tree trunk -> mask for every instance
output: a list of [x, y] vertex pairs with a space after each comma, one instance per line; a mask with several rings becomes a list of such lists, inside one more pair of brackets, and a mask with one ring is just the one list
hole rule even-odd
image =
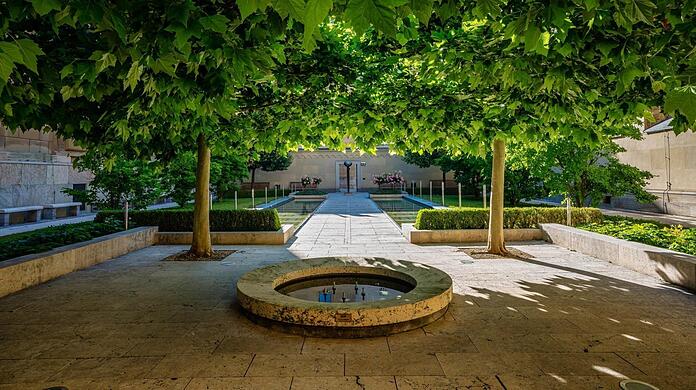
[[488, 253], [500, 255], [505, 255], [508, 253], [505, 246], [503, 226], [504, 190], [505, 152], [505, 140], [496, 137], [493, 142], [493, 152], [492, 175], [489, 225], [488, 244]]
[[446, 183], [446, 175], [447, 171], [443, 170], [442, 171], [442, 180], [443, 184]]
[[255, 178], [255, 172], [257, 168], [255, 168], [255, 167], [251, 169], [251, 179], [250, 181], [252, 190], [254, 188]]
[[198, 146], [196, 178], [196, 187], [193, 217], [193, 237], [190, 252], [198, 257], [207, 257], [211, 256], [213, 252], [210, 233], [209, 216], [209, 193], [210, 171], [211, 156], [210, 151], [203, 134], [199, 134], [197, 141]]

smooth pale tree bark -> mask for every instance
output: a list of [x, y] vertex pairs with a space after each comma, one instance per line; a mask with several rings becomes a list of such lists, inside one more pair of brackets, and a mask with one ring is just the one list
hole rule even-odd
[[503, 224], [504, 200], [504, 183], [505, 161], [505, 141], [500, 138], [495, 138], [493, 142], [493, 155], [492, 172], [491, 195], [489, 221], [488, 244], [487, 252], [492, 254], [503, 255], [508, 253], [505, 246]]
[[209, 216], [209, 209], [210, 203], [209, 192], [211, 153], [203, 134], [199, 134], [197, 141], [198, 148], [197, 159], [196, 182], [196, 187], [193, 216], [193, 237], [190, 252], [198, 257], [210, 257], [213, 253], [210, 233]]

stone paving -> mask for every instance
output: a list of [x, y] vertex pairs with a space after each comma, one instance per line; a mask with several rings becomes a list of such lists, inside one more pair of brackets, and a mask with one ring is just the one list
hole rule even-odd
[[[513, 246], [534, 256], [532, 260], [473, 260], [455, 246], [418, 246], [407, 243], [390, 220], [360, 193], [349, 197], [335, 193], [327, 201], [286, 246], [219, 246], [239, 250], [221, 262], [162, 262], [163, 257], [181, 250], [185, 246], [159, 246], [147, 248], [0, 299], [0, 389], [38, 389], [60, 385], [72, 389], [147, 388], [185, 389], [446, 389], [467, 388], [490, 389], [617, 389], [621, 378], [629, 377], [653, 383], [663, 389], [696, 389], [696, 296], [647, 276], [546, 243], [534, 242]], [[292, 259], [330, 255], [377, 256], [415, 261], [433, 265], [451, 274], [455, 284], [455, 297], [444, 319], [417, 330], [392, 336], [354, 340], [307, 338], [270, 331], [250, 323], [240, 312], [235, 302], [235, 282], [243, 273], [263, 265]]]

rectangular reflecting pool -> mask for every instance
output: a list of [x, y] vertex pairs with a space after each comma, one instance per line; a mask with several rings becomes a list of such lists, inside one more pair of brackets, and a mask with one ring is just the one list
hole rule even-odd
[[415, 223], [416, 218], [418, 211], [424, 208], [428, 208], [428, 207], [412, 201], [403, 198], [401, 199], [386, 199], [374, 200], [376, 204], [392, 218], [398, 225], [401, 229], [401, 224], [406, 223]]
[[282, 224], [293, 224], [296, 228], [303, 223], [309, 216], [322, 202], [321, 200], [302, 200], [294, 199], [292, 200], [274, 207], [278, 211], [280, 218]]

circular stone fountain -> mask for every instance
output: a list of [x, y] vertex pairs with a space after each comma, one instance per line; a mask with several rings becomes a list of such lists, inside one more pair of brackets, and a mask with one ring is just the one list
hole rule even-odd
[[418, 263], [380, 258], [344, 257], [328, 257], [289, 261], [254, 270], [244, 275], [237, 283], [238, 300], [245, 313], [254, 321], [283, 331], [311, 336], [328, 337], [368, 337], [397, 333], [420, 327], [439, 319], [446, 311], [452, 297], [452, 280], [446, 273], [434, 267]]

